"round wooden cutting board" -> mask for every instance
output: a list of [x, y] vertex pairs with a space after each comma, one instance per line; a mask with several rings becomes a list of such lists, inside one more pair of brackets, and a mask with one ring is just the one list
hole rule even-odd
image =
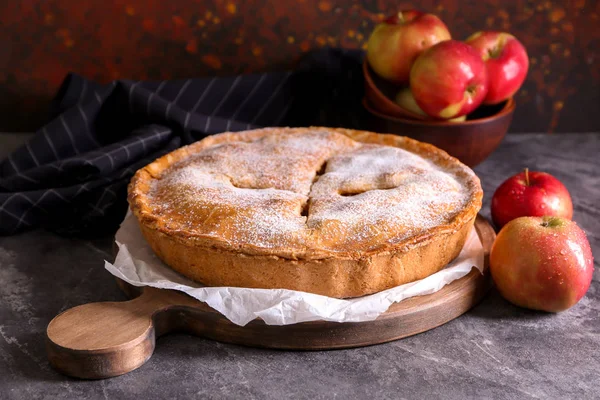
[[119, 285], [132, 300], [123, 302], [90, 303], [72, 308], [56, 316], [47, 327], [47, 350], [50, 363], [62, 373], [75, 377], [93, 379], [112, 377], [132, 371], [145, 363], [152, 355], [157, 337], [170, 332], [188, 332], [199, 336], [224, 342], [251, 346], [295, 350], [338, 349], [371, 345], [391, 341], [423, 332], [441, 325], [463, 314], [479, 302], [491, 286], [488, 268], [488, 255], [495, 237], [494, 229], [483, 217], [477, 216], [475, 227], [485, 250], [485, 272], [482, 276], [475, 268], [468, 275], [449, 284], [437, 292], [430, 295], [414, 297], [392, 305], [387, 311], [375, 320], [367, 322], [345, 323], [318, 321], [279, 326], [267, 325], [261, 320], [255, 320], [243, 327], [233, 324], [222, 315], [205, 304], [178, 291], [157, 289], [149, 287], [137, 288], [119, 280]]

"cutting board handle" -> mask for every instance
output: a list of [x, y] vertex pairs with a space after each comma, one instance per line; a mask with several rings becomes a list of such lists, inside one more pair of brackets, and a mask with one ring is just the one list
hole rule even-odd
[[129, 372], [143, 365], [151, 356], [154, 350], [156, 338], [165, 332], [167, 324], [155, 323], [168, 310], [188, 302], [184, 296], [176, 292], [146, 287], [140, 296], [129, 301], [119, 302], [105, 302], [85, 304], [66, 310], [54, 318], [47, 327], [47, 347], [50, 363], [58, 370], [68, 375], [81, 378], [94, 379], [116, 376]]

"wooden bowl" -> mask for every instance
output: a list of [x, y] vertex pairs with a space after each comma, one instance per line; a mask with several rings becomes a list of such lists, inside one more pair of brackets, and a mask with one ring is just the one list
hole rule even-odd
[[488, 157], [498, 146], [506, 134], [511, 123], [515, 107], [515, 103], [512, 98], [503, 103], [493, 106], [483, 106], [470, 115], [466, 121], [458, 122], [419, 120], [403, 117], [396, 117], [384, 114], [379, 108], [375, 108], [368, 97], [364, 97], [363, 104], [370, 115], [368, 123], [368, 129], [376, 132], [397, 134], [410, 137], [417, 140], [429, 143], [444, 150], [470, 167], [476, 166]]

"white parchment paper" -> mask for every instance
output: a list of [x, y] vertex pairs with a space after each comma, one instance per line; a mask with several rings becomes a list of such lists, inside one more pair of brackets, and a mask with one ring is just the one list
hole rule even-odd
[[415, 296], [434, 293], [447, 284], [468, 274], [473, 267], [483, 271], [484, 253], [482, 244], [473, 228], [460, 255], [444, 269], [424, 279], [396, 287], [374, 294], [352, 299], [339, 299], [303, 292], [281, 289], [255, 289], [232, 287], [205, 287], [175, 272], [157, 258], [143, 237], [134, 216], [129, 214], [125, 219], [116, 235], [116, 240], [119, 250], [114, 263], [105, 262], [105, 268], [113, 275], [135, 286], [149, 286], [164, 289], [179, 290], [209, 305], [237, 325], [243, 326], [255, 318], [262, 318], [268, 325], [284, 325], [317, 320], [341, 322], [356, 322], [373, 320], [388, 309], [391, 304]]

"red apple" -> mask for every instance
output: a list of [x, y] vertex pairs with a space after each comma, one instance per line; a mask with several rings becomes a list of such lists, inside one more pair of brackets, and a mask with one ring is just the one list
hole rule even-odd
[[492, 218], [496, 226], [500, 228], [513, 219], [524, 216], [556, 216], [571, 219], [573, 214], [573, 207], [571, 197], [566, 187], [558, 179], [547, 173], [526, 170], [513, 176], [502, 183], [497, 189], [492, 197], [491, 206]]
[[[418, 115], [427, 116], [427, 114], [420, 108], [416, 102], [412, 93], [409, 88], [402, 88], [398, 93], [396, 97], [396, 103], [401, 107]], [[450, 122], [462, 122], [466, 120], [466, 115], [456, 118], [447, 120]]]
[[488, 85], [487, 67], [474, 48], [462, 42], [449, 40], [434, 45], [419, 56], [412, 66], [410, 76], [410, 88], [417, 103], [423, 111], [434, 118], [445, 119], [455, 118], [469, 113], [479, 106], [487, 94]]
[[521, 86], [525, 79], [528, 71], [529, 63], [528, 56], [525, 48], [515, 37], [510, 34], [502, 32], [477, 32], [468, 38], [465, 42], [477, 50], [487, 66], [489, 78], [489, 89], [486, 97], [483, 102], [486, 104], [497, 104], [513, 96]]
[[543, 217], [520, 217], [507, 224], [499, 233], [492, 247], [490, 255], [490, 271], [497, 288], [502, 296], [515, 305], [532, 309], [556, 312], [568, 309], [577, 303], [585, 294], [591, 283], [594, 269], [592, 252], [585, 234], [574, 222], [564, 218], [549, 216]]
[[408, 10], [399, 12], [389, 17], [375, 27], [368, 41], [367, 50], [367, 60], [372, 69], [381, 77], [396, 84], [408, 83], [411, 65], [421, 52], [437, 43], [451, 38], [449, 31], [443, 22], [435, 15], [423, 13], [415, 10]]

